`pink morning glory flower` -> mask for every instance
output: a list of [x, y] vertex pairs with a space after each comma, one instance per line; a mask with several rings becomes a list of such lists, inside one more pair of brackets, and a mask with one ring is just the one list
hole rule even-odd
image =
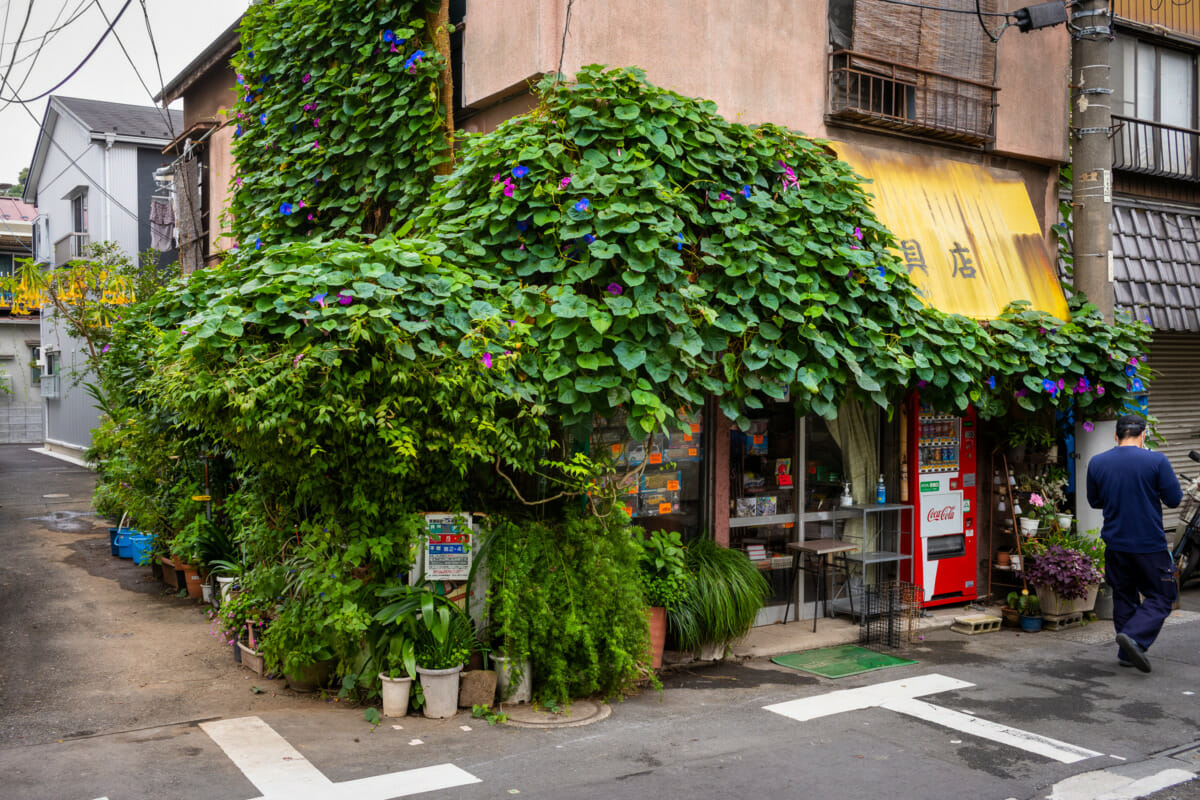
[[623, 287], [615, 282], [609, 284], [606, 288], [607, 292], [614, 296], [619, 296], [623, 294]]
[[491, 368], [493, 364], [492, 354], [486, 352], [481, 358], [481, 362], [485, 368]]
[[569, 175], [561, 179], [560, 184], [560, 188], [566, 189], [570, 184], [572, 179]]
[[1085, 421], [1082, 426], [1085, 431], [1091, 433], [1094, 429], [1094, 424], [1089, 421]]
[[310, 73], [305, 73], [302, 77], [302, 83], [307, 83], [311, 80], [311, 76]]
[[349, 305], [353, 303], [353, 296], [347, 293], [339, 293], [337, 297], [339, 304], [344, 306]]

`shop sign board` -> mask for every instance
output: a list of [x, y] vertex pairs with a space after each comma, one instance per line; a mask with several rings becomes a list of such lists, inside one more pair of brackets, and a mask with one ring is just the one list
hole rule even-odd
[[433, 581], [463, 581], [469, 578], [472, 559], [472, 532], [469, 524], [464, 524], [471, 516], [464, 514], [426, 514], [427, 534], [425, 548], [425, 579]]

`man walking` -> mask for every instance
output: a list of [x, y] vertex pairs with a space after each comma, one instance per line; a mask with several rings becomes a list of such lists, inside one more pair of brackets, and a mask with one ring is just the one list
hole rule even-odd
[[1169, 461], [1163, 454], [1144, 449], [1146, 426], [1144, 419], [1135, 415], [1121, 415], [1116, 424], [1117, 446], [1092, 458], [1088, 464], [1086, 485], [1088, 504], [1103, 511], [1102, 538], [1105, 542], [1106, 580], [1113, 590], [1113, 618], [1121, 666], [1133, 666], [1146, 673], [1152, 670], [1145, 652], [1155, 640], [1177, 597], [1174, 568], [1162, 522], [1162, 503], [1171, 508], [1178, 507], [1182, 498], [1181, 488]]

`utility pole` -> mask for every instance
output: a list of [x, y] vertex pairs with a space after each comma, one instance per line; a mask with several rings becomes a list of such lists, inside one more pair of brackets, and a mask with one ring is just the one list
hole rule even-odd
[[[1109, 0], [1079, 0], [1073, 9], [1070, 30], [1072, 38], [1071, 144], [1073, 169], [1072, 200], [1074, 287], [1085, 294], [1111, 325], [1114, 318], [1112, 243], [1112, 174], [1113, 148], [1111, 124], [1112, 100], [1110, 55], [1112, 34]], [[1084, 420], [1077, 418], [1075, 436], [1078, 459], [1076, 473], [1076, 516], [1080, 532], [1101, 528], [1102, 515], [1088, 505], [1085, 492], [1086, 468], [1092, 456], [1112, 446], [1115, 421], [1091, 421], [1095, 429], [1089, 433], [1081, 427]]]
[[1072, 198], [1074, 286], [1088, 296], [1111, 324], [1113, 318], [1112, 215], [1112, 172], [1113, 150], [1111, 123], [1112, 101], [1110, 51], [1112, 32], [1108, 0], [1082, 0], [1075, 7], [1072, 19], [1072, 91], [1071, 124], [1073, 173]]

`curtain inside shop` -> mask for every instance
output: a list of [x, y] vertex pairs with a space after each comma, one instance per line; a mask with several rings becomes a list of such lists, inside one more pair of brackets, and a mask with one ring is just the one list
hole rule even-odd
[[[841, 451], [843, 460], [843, 474], [848, 476], [852, 483], [852, 494], [856, 504], [866, 504], [873, 501], [876, 483], [879, 473], [879, 442], [880, 428], [878, 410], [873, 406], [866, 408], [857, 400], [849, 399], [839, 408], [837, 418], [827, 421], [828, 429]], [[858, 520], [851, 520], [846, 523], [842, 538], [861, 542], [863, 538], [862, 523]], [[863, 547], [870, 548], [875, 547], [875, 542], [865, 542]]]

